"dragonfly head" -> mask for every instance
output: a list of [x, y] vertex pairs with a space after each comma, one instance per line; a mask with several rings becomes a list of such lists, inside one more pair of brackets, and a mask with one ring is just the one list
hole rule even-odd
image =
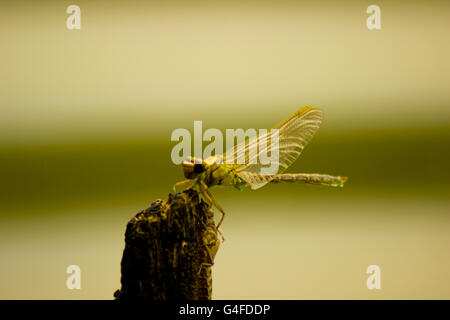
[[194, 179], [199, 175], [206, 171], [206, 163], [200, 159], [194, 158], [195, 157], [191, 157], [186, 160], [182, 162], [182, 166], [184, 174], [184, 176], [188, 179]]

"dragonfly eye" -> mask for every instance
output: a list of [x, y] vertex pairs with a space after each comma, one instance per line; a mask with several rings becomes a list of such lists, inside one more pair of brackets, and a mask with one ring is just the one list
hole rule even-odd
[[205, 170], [205, 168], [203, 164], [194, 164], [194, 173], [203, 173]]

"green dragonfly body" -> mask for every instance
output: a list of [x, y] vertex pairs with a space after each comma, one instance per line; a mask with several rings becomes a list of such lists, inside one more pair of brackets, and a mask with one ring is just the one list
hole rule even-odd
[[[203, 183], [209, 188], [216, 186], [232, 186], [239, 190], [242, 190], [251, 185], [238, 175], [240, 174], [225, 165], [215, 163], [211, 165], [203, 164], [195, 164], [199, 160], [195, 158], [191, 158], [190, 161], [185, 161], [183, 164], [183, 168], [185, 173], [185, 177], [191, 180], [197, 179], [199, 183]], [[325, 174], [309, 174], [302, 173], [298, 174], [276, 174], [272, 175], [266, 174], [253, 174], [253, 178], [262, 181], [267, 181], [270, 183], [303, 183], [321, 185], [336, 187], [343, 187], [347, 178], [340, 176], [333, 176]]]
[[[190, 184], [204, 196], [210, 204], [214, 204], [222, 213], [222, 218], [217, 227], [222, 223], [225, 212], [214, 199], [209, 189], [216, 186], [232, 186], [240, 190], [246, 188], [257, 189], [269, 183], [303, 183], [338, 187], [342, 187], [348, 178], [341, 176], [334, 176], [325, 174], [283, 173], [299, 156], [307, 144], [318, 129], [322, 120], [322, 111], [314, 107], [303, 107], [278, 125], [271, 129], [276, 129], [279, 141], [277, 149], [279, 155], [277, 164], [279, 168], [277, 174], [261, 174], [262, 165], [250, 157], [256, 157], [263, 152], [273, 152], [266, 143], [260, 144], [274, 138], [269, 132], [265, 136], [255, 137], [245, 141], [223, 155], [212, 156], [204, 160], [192, 157], [182, 162], [182, 167], [187, 180], [177, 183], [174, 187]], [[243, 164], [227, 164], [227, 157], [237, 157], [238, 152], [245, 154], [246, 160]], [[249, 150], [258, 144], [258, 153], [251, 156]]]

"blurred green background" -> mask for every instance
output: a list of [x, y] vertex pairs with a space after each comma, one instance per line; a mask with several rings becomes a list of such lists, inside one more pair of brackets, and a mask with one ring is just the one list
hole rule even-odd
[[[66, 30], [66, 9], [73, 1], [1, 1], [0, 10], [1, 49], [0, 54], [0, 299], [112, 299], [113, 292], [120, 287], [120, 266], [126, 222], [156, 199], [166, 197], [175, 182], [183, 179], [181, 168], [171, 163], [171, 132], [177, 128], [193, 129], [193, 120], [202, 120], [205, 128], [269, 128], [306, 104], [320, 107], [326, 112], [322, 128], [289, 171], [326, 173], [350, 177], [344, 189], [297, 185], [274, 185], [255, 191], [213, 190], [227, 213], [222, 229], [226, 240], [220, 247], [213, 270], [215, 299], [411, 299], [450, 298], [450, 169], [450, 81], [449, 3], [442, 1], [412, 2], [380, 1], [382, 30], [370, 31], [366, 28], [366, 7], [374, 3], [362, 1], [333, 2], [259, 1], [168, 1], [163, 4], [144, 1], [75, 1], [81, 7], [81, 30]], [[82, 290], [67, 290], [65, 268], [72, 264], [82, 267]], [[373, 264], [381, 266], [381, 290], [366, 289], [366, 267]]]

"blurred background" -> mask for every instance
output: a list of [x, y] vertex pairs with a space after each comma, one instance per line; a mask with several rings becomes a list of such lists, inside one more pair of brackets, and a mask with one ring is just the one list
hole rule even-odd
[[[226, 238], [217, 255], [213, 273], [213, 299], [450, 299], [450, 150], [450, 42], [450, 3], [443, 1], [380, 1], [382, 30], [369, 31], [366, 26], [368, 1], [325, 2], [269, 1], [126, 1], [76, 1], [1, 1], [0, 10], [0, 299], [112, 299], [113, 292], [120, 287], [120, 267], [127, 221], [158, 198], [166, 198], [174, 183], [183, 179], [181, 168], [171, 163], [171, 132], [178, 127], [193, 130], [193, 120], [202, 120], [205, 128], [270, 128], [306, 104], [321, 107], [326, 115], [321, 129], [289, 171], [344, 175], [350, 178], [343, 190], [309, 185], [272, 185], [256, 191], [214, 190], [214, 194], [228, 214], [221, 228]], [[66, 289], [66, 267], [75, 264], [81, 267], [81, 290]], [[381, 290], [366, 289], [366, 267], [375, 264], [381, 268]], [[67, 7], [73, 3], [81, 7], [81, 30], [66, 29]]]

